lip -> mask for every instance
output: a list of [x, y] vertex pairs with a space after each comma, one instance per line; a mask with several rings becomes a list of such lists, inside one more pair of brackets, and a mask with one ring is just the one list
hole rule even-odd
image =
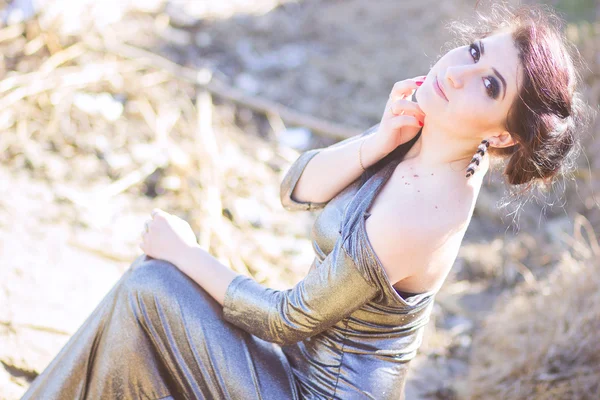
[[447, 101], [449, 101], [442, 88], [442, 87], [439, 82], [437, 76], [436, 76], [434, 84], [434, 87], [439, 96], [443, 98]]

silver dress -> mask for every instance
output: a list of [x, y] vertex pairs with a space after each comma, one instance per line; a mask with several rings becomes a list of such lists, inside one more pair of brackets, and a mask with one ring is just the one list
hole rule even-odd
[[[273, 290], [244, 275], [237, 276], [228, 287], [222, 307], [201, 287], [170, 263], [141, 255], [132, 265], [48, 366], [32, 383], [23, 399], [374, 399], [402, 399], [409, 362], [416, 354], [434, 302], [435, 292], [415, 294], [401, 293], [393, 287], [370, 243], [365, 230], [369, 207], [401, 159], [405, 147], [398, 155], [372, 167], [327, 203], [298, 202], [290, 196], [306, 165], [322, 148], [306, 151], [291, 165], [281, 184], [281, 202], [288, 211], [320, 209], [311, 233], [315, 258], [306, 276], [290, 289]], [[376, 126], [358, 135], [340, 142], [336, 146], [374, 132]]]

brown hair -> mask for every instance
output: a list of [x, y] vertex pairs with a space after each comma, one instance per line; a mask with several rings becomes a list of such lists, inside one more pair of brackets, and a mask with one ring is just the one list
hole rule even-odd
[[448, 27], [458, 35], [452, 46], [463, 45], [479, 38], [484, 38], [500, 31], [508, 30], [512, 35], [523, 70], [523, 80], [517, 97], [508, 112], [505, 128], [513, 137], [518, 144], [507, 148], [489, 148], [489, 154], [493, 157], [508, 161], [503, 173], [511, 185], [527, 184], [525, 191], [535, 183], [542, 187], [548, 185], [558, 173], [565, 173], [573, 167], [580, 150], [579, 133], [586, 128], [592, 116], [591, 110], [582, 99], [581, 94], [576, 90], [581, 80], [575, 64], [583, 65], [583, 60], [574, 46], [568, 42], [562, 32], [563, 20], [545, 5], [522, 5], [513, 11], [504, 3], [494, 2], [488, 12], [477, 12], [477, 20], [473, 23], [454, 21]]

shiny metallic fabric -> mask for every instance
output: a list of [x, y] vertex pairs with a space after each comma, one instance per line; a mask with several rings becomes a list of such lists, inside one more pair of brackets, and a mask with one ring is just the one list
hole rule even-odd
[[[369, 215], [368, 209], [400, 160], [394, 158], [380, 169], [369, 168], [354, 182], [327, 203], [302, 203], [291, 198], [292, 191], [309, 160], [322, 149], [302, 153], [287, 172], [281, 186], [281, 202], [287, 210], [321, 210], [313, 226], [311, 237], [316, 256], [306, 276], [289, 290], [273, 290], [244, 275], [237, 276], [228, 287], [223, 308], [203, 289], [170, 263], [145, 256], [138, 258], [44, 371], [33, 382], [23, 399], [376, 399], [402, 399], [409, 362], [416, 354], [433, 305], [435, 293], [403, 294], [392, 286], [366, 235], [365, 222]], [[377, 126], [345, 142], [374, 132]]]
[[[369, 207], [402, 158], [392, 159], [374, 173], [369, 169], [359, 178], [327, 203], [313, 203], [299, 202], [290, 196], [307, 163], [322, 149], [315, 149], [302, 154], [290, 168], [282, 182], [281, 201], [287, 210], [311, 210], [322, 209], [313, 226], [311, 237], [316, 256], [307, 275], [291, 289], [278, 291], [266, 288], [247, 276], [237, 276], [227, 290], [223, 311], [225, 319], [260, 338], [280, 345], [290, 364], [302, 399], [402, 399], [409, 361], [414, 357], [422, 339], [423, 328], [428, 323], [436, 292], [409, 295], [398, 292], [389, 280], [369, 241], [365, 228], [365, 221], [370, 216]], [[351, 141], [374, 132], [376, 126], [362, 134], [339, 143]]]
[[264, 341], [224, 321], [221, 306], [203, 289], [172, 264], [143, 255], [137, 259], [99, 304], [89, 317], [44, 370], [32, 383], [22, 399], [51, 400], [87, 399], [92, 400], [187, 399], [298, 399], [299, 397], [289, 364], [278, 346]]

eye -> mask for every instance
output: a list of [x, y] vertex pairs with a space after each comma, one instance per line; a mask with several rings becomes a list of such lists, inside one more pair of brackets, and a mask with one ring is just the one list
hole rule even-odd
[[[484, 78], [484, 85], [486, 86], [486, 90], [488, 94], [491, 98], [495, 99], [498, 97], [500, 89], [497, 81], [494, 79], [490, 77], [485, 77], [487, 78]], [[488, 86], [485, 82], [490, 82]]]
[[469, 46], [469, 52], [474, 61], [477, 62], [479, 59], [480, 55], [479, 48], [473, 43], [472, 42]]
[[[498, 81], [490, 76], [483, 78], [486, 91], [489, 97], [495, 99], [499, 96], [500, 87]], [[480, 57], [480, 49], [475, 43], [471, 43], [468, 49], [469, 53], [475, 62], [478, 62]]]

